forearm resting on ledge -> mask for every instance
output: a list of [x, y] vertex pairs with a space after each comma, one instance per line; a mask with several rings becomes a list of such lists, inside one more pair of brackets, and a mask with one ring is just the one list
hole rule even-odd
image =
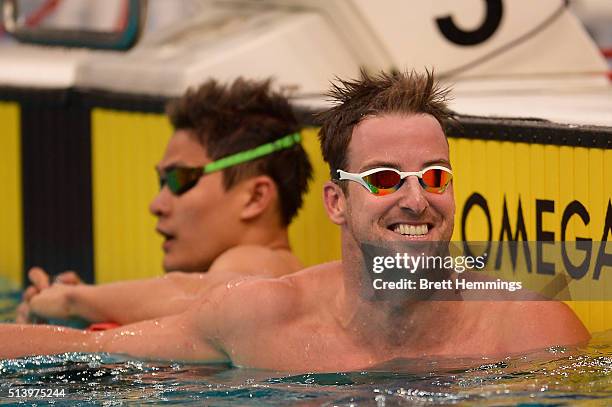
[[187, 314], [139, 323], [101, 332], [91, 332], [47, 325], [34, 325], [0, 324], [0, 358], [13, 358], [37, 355], [57, 354], [69, 352], [83, 352], [87, 353], [102, 352], [125, 354], [136, 357], [151, 359], [208, 362], [222, 362], [226, 361], [223, 353], [220, 352], [205, 339], [197, 334], [193, 326], [186, 322]]
[[52, 286], [32, 299], [31, 306], [33, 313], [39, 316], [51, 318], [81, 318], [91, 322], [105, 322], [109, 321], [125, 324], [176, 314], [185, 311], [197, 296], [196, 288], [200, 288], [205, 284], [200, 275], [186, 275], [182, 273], [172, 273], [162, 277], [144, 280], [127, 281], [100, 285]]

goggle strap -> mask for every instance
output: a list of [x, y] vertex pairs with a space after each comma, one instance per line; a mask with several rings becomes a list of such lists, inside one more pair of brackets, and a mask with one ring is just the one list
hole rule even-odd
[[237, 153], [220, 159], [204, 166], [204, 173], [209, 173], [217, 171], [253, 160], [270, 154], [277, 151], [289, 148], [296, 144], [300, 143], [302, 139], [300, 133], [296, 132], [269, 143], [261, 145], [255, 148]]
[[339, 169], [337, 171], [337, 180], [349, 180], [354, 181], [360, 184], [366, 188], [370, 192], [376, 194], [378, 193], [378, 188], [375, 186], [370, 184], [357, 174], [350, 173]]

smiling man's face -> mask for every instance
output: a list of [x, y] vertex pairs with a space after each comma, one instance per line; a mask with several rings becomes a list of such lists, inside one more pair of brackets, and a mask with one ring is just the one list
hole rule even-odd
[[[444, 192], [440, 194], [423, 190], [416, 176], [409, 176], [397, 191], [383, 196], [373, 195], [358, 183], [349, 181], [347, 186], [345, 227], [357, 242], [388, 241], [449, 241], [453, 232], [455, 207], [452, 182]], [[377, 167], [390, 167], [406, 172], [415, 172], [432, 165], [440, 165], [450, 169], [449, 150], [447, 141], [440, 125], [433, 116], [422, 114], [407, 115], [401, 114], [385, 114], [364, 119], [354, 128], [348, 151], [348, 168], [342, 169], [352, 173], [359, 173]]]

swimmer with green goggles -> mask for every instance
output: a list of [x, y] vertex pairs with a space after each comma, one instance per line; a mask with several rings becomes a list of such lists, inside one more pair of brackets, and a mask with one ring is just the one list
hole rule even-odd
[[160, 189], [167, 185], [170, 191], [175, 195], [179, 196], [186, 192], [196, 185], [198, 181], [202, 176], [257, 159], [281, 150], [287, 149], [301, 142], [301, 134], [297, 132], [285, 136], [272, 142], [261, 145], [257, 147], [227, 156], [214, 161], [202, 167], [187, 167], [173, 166], [161, 171], [158, 170]]

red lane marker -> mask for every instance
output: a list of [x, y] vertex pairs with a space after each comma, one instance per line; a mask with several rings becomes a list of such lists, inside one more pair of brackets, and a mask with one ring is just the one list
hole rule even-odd
[[104, 322], [100, 323], [95, 323], [90, 325], [87, 329], [89, 331], [102, 331], [116, 328], [121, 326], [120, 324], [112, 322]]

